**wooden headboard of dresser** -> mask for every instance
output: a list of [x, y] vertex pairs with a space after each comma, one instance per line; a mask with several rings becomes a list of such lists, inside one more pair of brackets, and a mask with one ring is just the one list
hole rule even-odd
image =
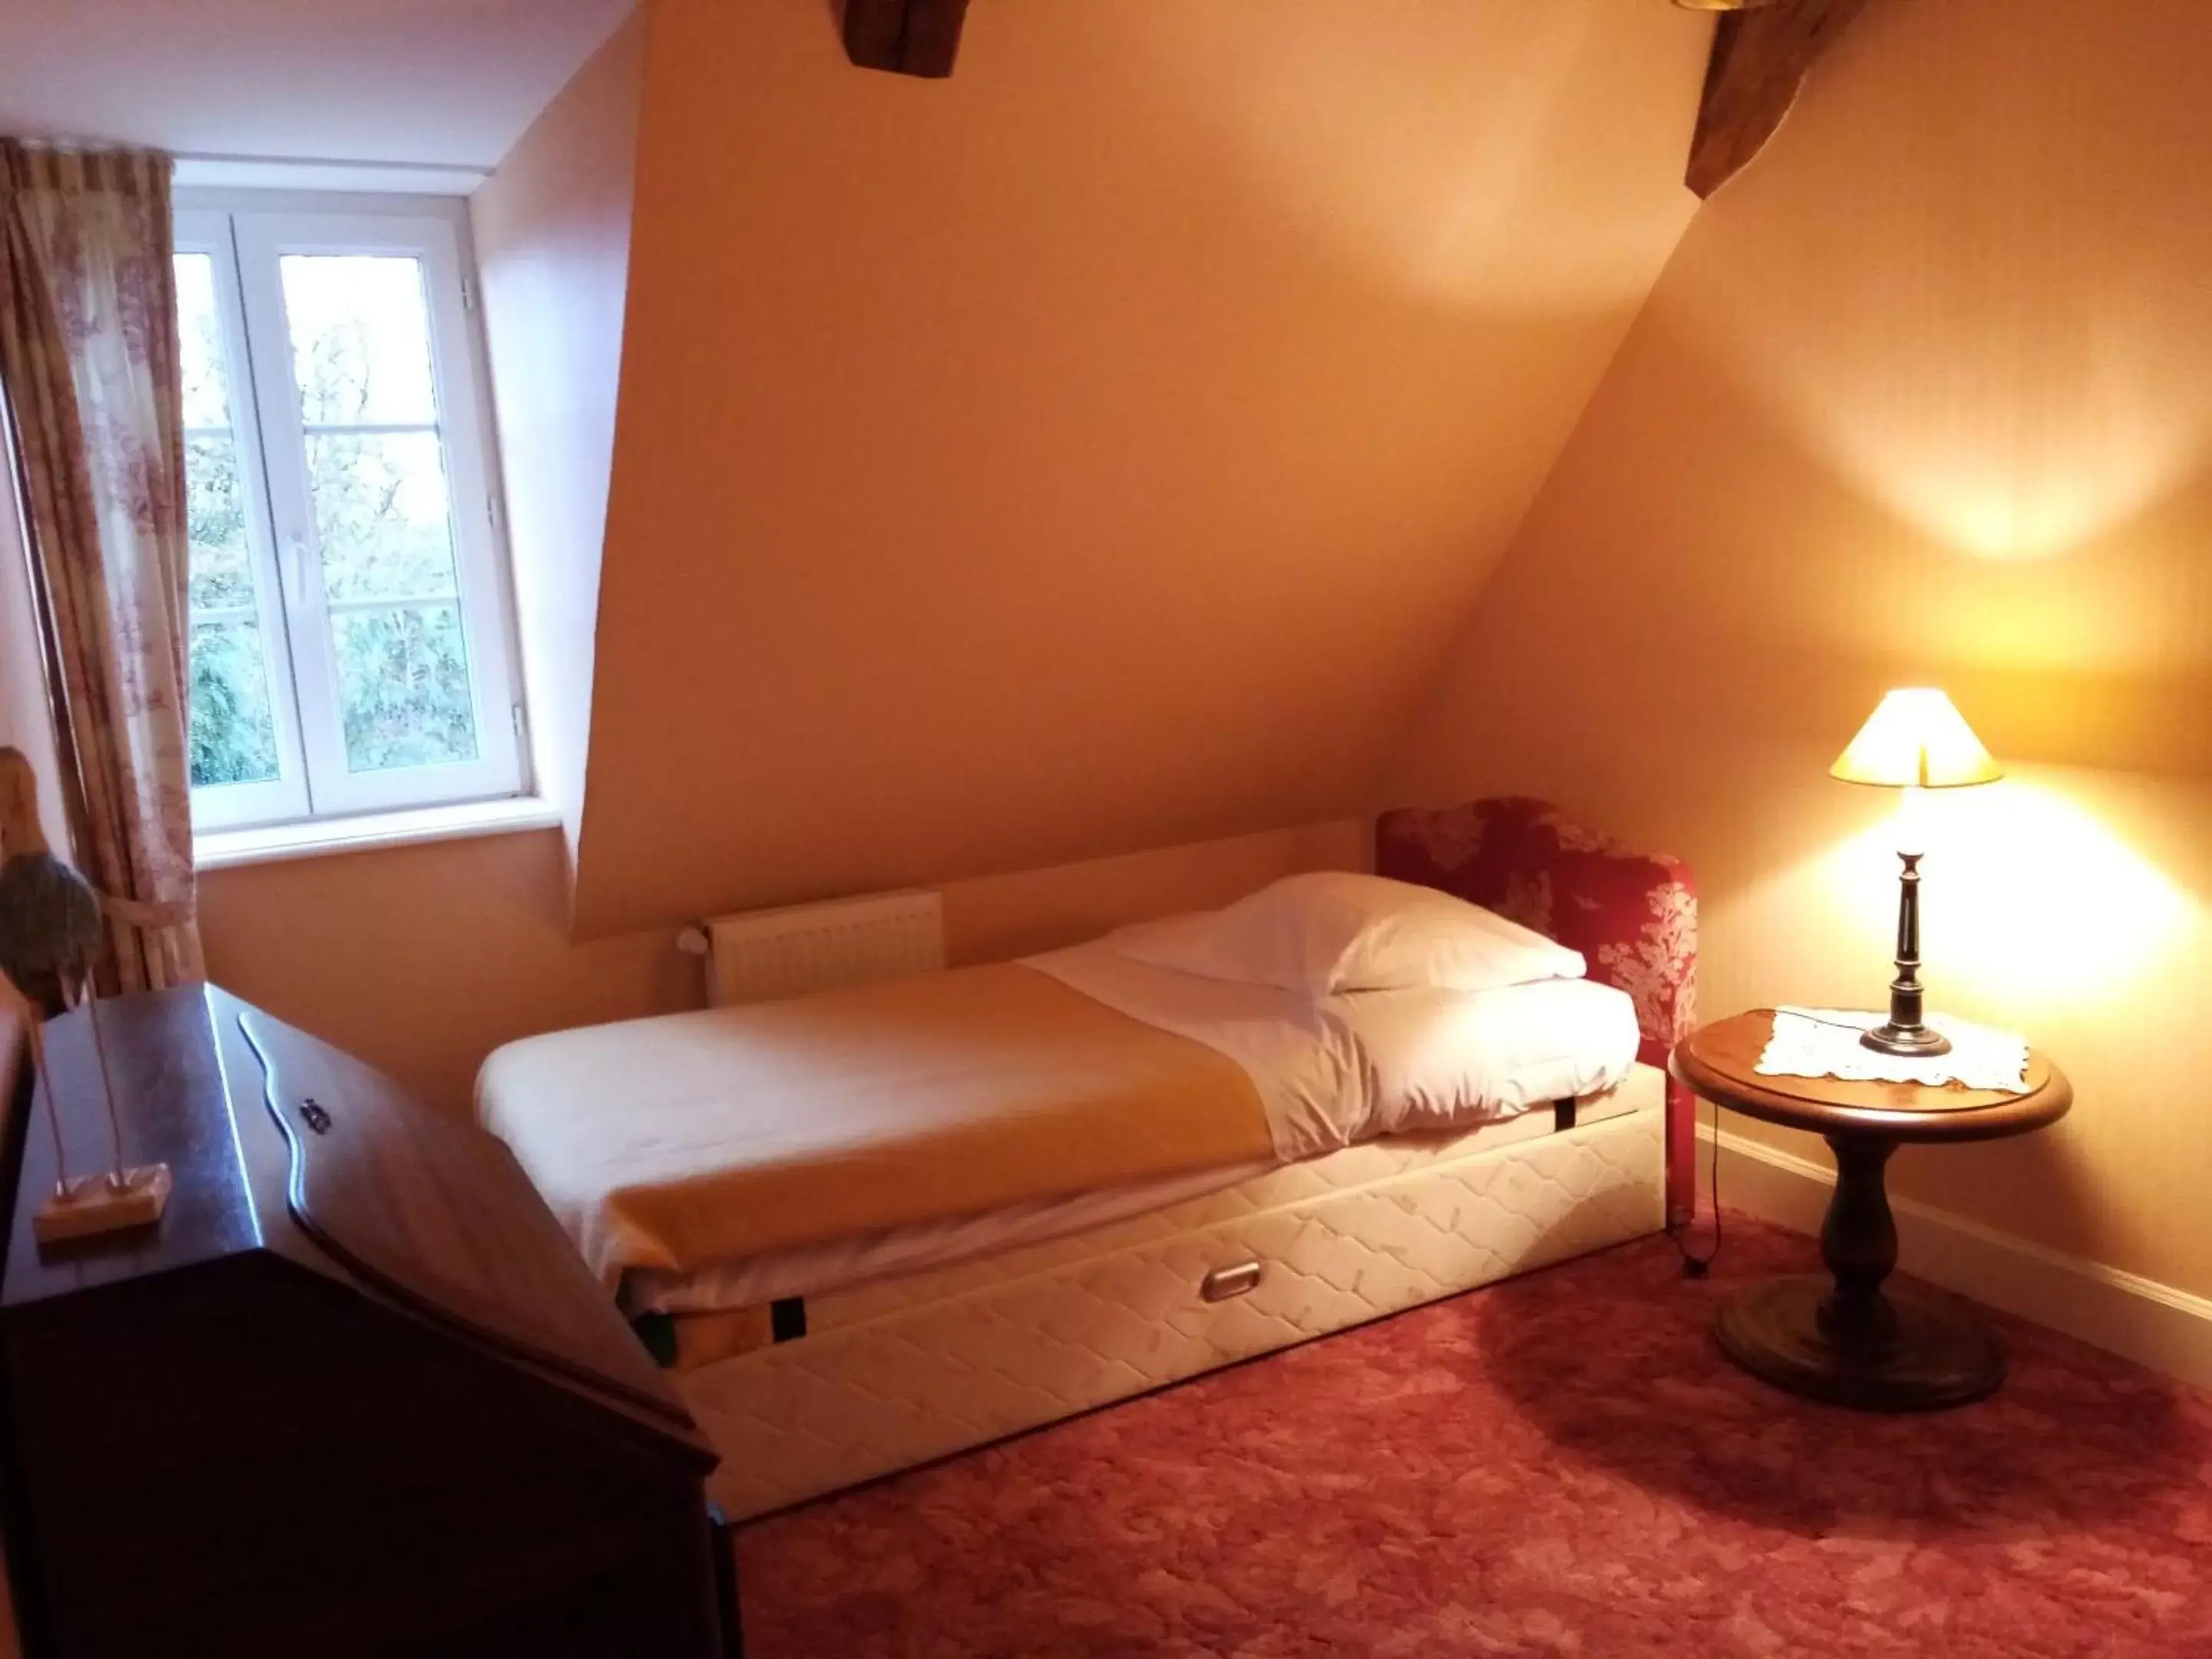
[[[1641, 1034], [1640, 1060], [1665, 1071], [1673, 1045], [1692, 1029], [1696, 1021], [1697, 904], [1694, 879], [1687, 865], [1668, 855], [1641, 853], [1574, 823], [1550, 804], [1533, 798], [1504, 796], [1443, 809], [1392, 811], [1381, 815], [1376, 830], [1375, 866], [1377, 874], [1447, 891], [1546, 934], [1584, 955], [1591, 978], [1624, 991], [1634, 1000]], [[1689, 1220], [1694, 1207], [1694, 1097], [1670, 1077], [1668, 1083], [1668, 1216], [1670, 1225]]]

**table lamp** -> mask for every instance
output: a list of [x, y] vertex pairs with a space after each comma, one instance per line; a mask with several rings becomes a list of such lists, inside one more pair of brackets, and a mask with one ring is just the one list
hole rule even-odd
[[[1900, 788], [1905, 793], [1899, 817], [1900, 842], [1918, 848], [1924, 817], [1916, 807], [1921, 790], [1984, 785], [2001, 778], [2002, 771], [1943, 692], [1929, 687], [1890, 690], [1831, 769], [1831, 775], [1847, 782]], [[1950, 1042], [1923, 1024], [1923, 988], [1919, 981], [1919, 864], [1925, 852], [1900, 847], [1901, 874], [1895, 968], [1887, 1023], [1863, 1033], [1863, 1046], [1885, 1054], [1917, 1057], [1948, 1052]]]

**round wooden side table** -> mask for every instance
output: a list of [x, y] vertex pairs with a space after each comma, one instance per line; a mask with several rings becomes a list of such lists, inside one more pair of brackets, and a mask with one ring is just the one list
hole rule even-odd
[[1744, 1370], [1791, 1392], [1843, 1405], [1878, 1411], [1928, 1410], [1964, 1404], [1986, 1396], [2003, 1381], [2006, 1358], [1996, 1332], [1968, 1306], [1948, 1297], [1883, 1286], [1896, 1262], [1897, 1237], [1885, 1188], [1885, 1166], [1899, 1143], [1985, 1140], [2039, 1130], [2062, 1117], [2072, 1104], [2071, 1085], [2048, 1058], [2031, 1051], [2024, 1093], [1760, 1075], [1754, 1070], [1771, 1033], [1772, 1012], [1759, 1011], [1702, 1027], [1675, 1047], [1669, 1068], [1680, 1081], [1720, 1107], [1758, 1119], [1822, 1134], [1834, 1154], [1838, 1176], [1820, 1238], [1827, 1274], [1768, 1279], [1736, 1291], [1722, 1307], [1716, 1332], [1723, 1349]]

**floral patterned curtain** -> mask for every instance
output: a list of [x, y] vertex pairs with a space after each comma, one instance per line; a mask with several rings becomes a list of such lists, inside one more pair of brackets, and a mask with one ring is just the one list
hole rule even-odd
[[187, 538], [185, 509], [182, 395], [173, 274], [169, 157], [138, 149], [84, 150], [0, 141], [0, 387], [10, 416], [74, 854], [94, 886], [123, 902], [111, 908], [112, 989], [157, 988], [204, 975], [198, 930], [189, 919], [193, 885], [185, 721]]

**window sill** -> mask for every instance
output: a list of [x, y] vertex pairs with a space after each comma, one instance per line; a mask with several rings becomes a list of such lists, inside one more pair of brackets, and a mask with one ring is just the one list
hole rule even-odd
[[558, 828], [562, 822], [560, 811], [541, 799], [526, 797], [306, 822], [265, 828], [213, 831], [194, 836], [195, 866], [205, 871], [454, 840]]

